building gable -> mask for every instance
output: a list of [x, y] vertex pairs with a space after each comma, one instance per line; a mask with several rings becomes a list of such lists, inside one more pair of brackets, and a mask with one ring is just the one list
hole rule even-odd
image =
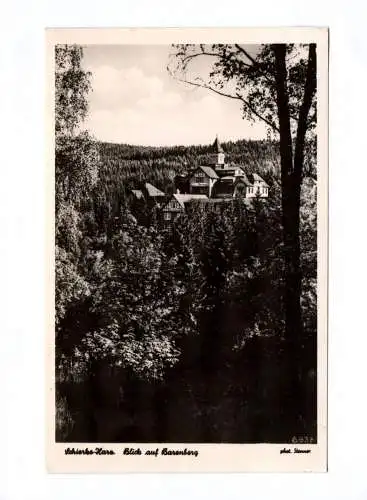
[[210, 179], [218, 179], [218, 176], [214, 169], [208, 166], [199, 166], [191, 173], [190, 178], [191, 181], [193, 178]]
[[148, 194], [148, 196], [155, 198], [158, 197], [164, 197], [165, 195], [165, 193], [164, 193], [150, 183], [145, 183], [145, 188]]
[[269, 186], [259, 174], [255, 173], [253, 173], [252, 176], [252, 180], [254, 185], [260, 185], [265, 187], [269, 187]]
[[138, 200], [144, 200], [144, 195], [142, 191], [138, 189], [132, 189], [131, 192], [134, 197]]
[[164, 205], [163, 210], [164, 211], [182, 211], [183, 207], [177, 200], [175, 197], [176, 196], [172, 196], [168, 202]]

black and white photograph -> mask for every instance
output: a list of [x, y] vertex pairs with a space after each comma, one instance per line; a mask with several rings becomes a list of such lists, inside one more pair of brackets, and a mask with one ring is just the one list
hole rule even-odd
[[[100, 450], [136, 462], [149, 450], [156, 450], [155, 468], [161, 454], [190, 471], [208, 450], [220, 471], [222, 445], [229, 457], [232, 450], [260, 450], [259, 445], [269, 445], [276, 468], [309, 467], [300, 461], [319, 457], [317, 471], [326, 467], [326, 310], [327, 168], [327, 141], [326, 122], [327, 89], [320, 112], [320, 86], [327, 88], [327, 30], [314, 30], [304, 37], [299, 27], [300, 37], [242, 36], [245, 30], [229, 37], [210, 29], [185, 38], [183, 30], [162, 36], [131, 36], [131, 42], [83, 38], [68, 30], [67, 40], [49, 42], [51, 57], [49, 113], [54, 116], [51, 133], [54, 200], [51, 231], [53, 238], [54, 328], [49, 334], [52, 395], [49, 416], [53, 443], [60, 448], [63, 461]], [[243, 464], [237, 459], [235, 470], [247, 470], [250, 454]]]

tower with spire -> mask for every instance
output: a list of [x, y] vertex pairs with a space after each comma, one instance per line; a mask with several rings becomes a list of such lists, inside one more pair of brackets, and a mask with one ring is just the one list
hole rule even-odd
[[212, 156], [212, 163], [218, 168], [224, 167], [225, 161], [225, 154], [217, 135], [212, 147], [213, 152], [211, 156]]

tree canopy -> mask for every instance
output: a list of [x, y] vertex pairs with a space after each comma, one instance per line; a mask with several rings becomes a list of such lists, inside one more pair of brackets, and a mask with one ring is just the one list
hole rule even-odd
[[[279, 141], [281, 172], [281, 211], [282, 217], [284, 274], [283, 300], [285, 312], [285, 336], [287, 343], [287, 362], [289, 387], [288, 402], [291, 394], [294, 401], [293, 411], [288, 414], [290, 428], [296, 426], [305, 399], [302, 392], [301, 379], [306, 376], [302, 364], [305, 342], [301, 305], [302, 283], [300, 228], [301, 187], [309, 150], [307, 138], [315, 150], [315, 143], [311, 143], [317, 117], [316, 78], [316, 44], [311, 43], [307, 45], [283, 44], [267, 44], [259, 46], [246, 46], [238, 44], [188, 45], [176, 45], [168, 69], [172, 75], [184, 83], [206, 89], [226, 98], [238, 100], [242, 104], [243, 116], [250, 120], [259, 120], [266, 123], [268, 129]], [[212, 61], [209, 71], [204, 75], [195, 75], [195, 61], [199, 58], [207, 58]]]

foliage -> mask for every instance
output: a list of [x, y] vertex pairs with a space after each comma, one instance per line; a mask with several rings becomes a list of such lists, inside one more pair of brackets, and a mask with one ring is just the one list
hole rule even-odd
[[56, 245], [55, 264], [55, 271], [56, 287], [55, 296], [56, 318], [56, 325], [58, 325], [63, 318], [69, 305], [74, 303], [89, 295], [90, 293], [90, 289], [87, 282], [78, 272], [76, 265], [71, 261], [67, 252], [62, 248]]
[[79, 46], [56, 45], [55, 50], [55, 126], [56, 138], [60, 135], [75, 135], [76, 130], [86, 117], [88, 109], [88, 105], [87, 96], [91, 88], [90, 80], [91, 74], [83, 70], [82, 66], [83, 48]]
[[[305, 381], [308, 369], [305, 354], [305, 346], [310, 338], [309, 332], [303, 325], [302, 308], [305, 295], [311, 298], [310, 292], [306, 292], [303, 284], [300, 225], [301, 187], [307, 169], [312, 176], [314, 172], [312, 157], [315, 150], [314, 131], [316, 120], [316, 44], [312, 43], [306, 46], [280, 43], [253, 47], [236, 44], [188, 45], [174, 45], [175, 53], [168, 68], [173, 76], [190, 85], [207, 89], [219, 95], [239, 101], [243, 107], [243, 116], [248, 120], [260, 121], [266, 124], [269, 133], [279, 140], [280, 162], [282, 237], [282, 249], [284, 285], [281, 289], [284, 309], [284, 335], [286, 342], [285, 377], [288, 386], [281, 398], [281, 406], [289, 408], [286, 413], [289, 429], [299, 429], [299, 414], [304, 415], [307, 407], [305, 403], [307, 391]], [[195, 60], [202, 57], [212, 59], [210, 74], [195, 76], [194, 70], [187, 76], [188, 66], [192, 70]], [[293, 399], [293, 406], [289, 407], [289, 399]], [[317, 344], [313, 335], [313, 345]]]
[[55, 46], [55, 194], [56, 202], [55, 225], [56, 247], [55, 255], [56, 281], [55, 297], [56, 303], [56, 324], [60, 343], [63, 336], [60, 325], [70, 307], [84, 300], [90, 293], [90, 286], [80, 264], [82, 236], [82, 215], [79, 208], [83, 198], [89, 194], [89, 189], [96, 180], [98, 165], [98, 156], [94, 145], [87, 133], [79, 131], [87, 112], [88, 104], [87, 96], [90, 89], [90, 74], [84, 71], [82, 67], [82, 48], [77, 46]]
[[90, 82], [91, 74], [83, 70], [82, 63], [82, 48], [78, 46], [56, 45], [55, 50], [55, 166], [56, 188], [56, 202], [64, 201], [77, 203], [82, 195], [87, 193], [90, 186], [94, 184], [97, 178], [98, 153], [88, 133], [81, 131], [81, 126], [87, 114], [88, 106], [88, 94], [91, 89]]
[[185, 334], [186, 325], [177, 320], [181, 296], [185, 293], [184, 286], [174, 279], [177, 260], [173, 257], [167, 259], [162, 248], [162, 238], [154, 228], [146, 228], [137, 224], [132, 217], [125, 213], [125, 218], [120, 221], [121, 225], [120, 230], [111, 240], [105, 256], [99, 267], [97, 282], [94, 290], [92, 307], [101, 326], [98, 330], [89, 332], [84, 342], [84, 348], [89, 356], [108, 357], [112, 363], [130, 368], [140, 377], [150, 379], [161, 378], [166, 367], [172, 366], [178, 359], [178, 352], [175, 346], [175, 337]]
[[[237, 100], [242, 103], [244, 117], [250, 121], [262, 120], [266, 123], [271, 131], [277, 135], [280, 129], [278, 115], [277, 91], [275, 78], [276, 67], [273, 45], [250, 46], [235, 44], [214, 44], [210, 45], [184, 44], [173, 45], [174, 50], [168, 68], [170, 73], [176, 78], [191, 85], [203, 87], [224, 96]], [[289, 100], [289, 108], [293, 134], [296, 135], [300, 108], [303, 98], [304, 86], [307, 70], [308, 46], [300, 44], [287, 44], [286, 49], [287, 89]], [[212, 61], [211, 69], [208, 75], [201, 74], [188, 77], [187, 72], [188, 68], [195, 71], [193, 63], [199, 57], [204, 57]], [[316, 99], [314, 95], [308, 123], [309, 132], [316, 126]]]
[[59, 136], [56, 143], [56, 155], [55, 166], [57, 183], [56, 184], [57, 194], [56, 201], [64, 200], [68, 202], [78, 203], [82, 197], [87, 195], [91, 186], [95, 184], [97, 180], [99, 156], [98, 151], [87, 132], [82, 132], [76, 136]]
[[68, 405], [66, 397], [61, 397], [56, 399], [56, 415], [55, 419], [56, 429], [56, 441], [64, 441], [67, 437], [72, 431], [74, 425], [74, 421], [68, 408]]

